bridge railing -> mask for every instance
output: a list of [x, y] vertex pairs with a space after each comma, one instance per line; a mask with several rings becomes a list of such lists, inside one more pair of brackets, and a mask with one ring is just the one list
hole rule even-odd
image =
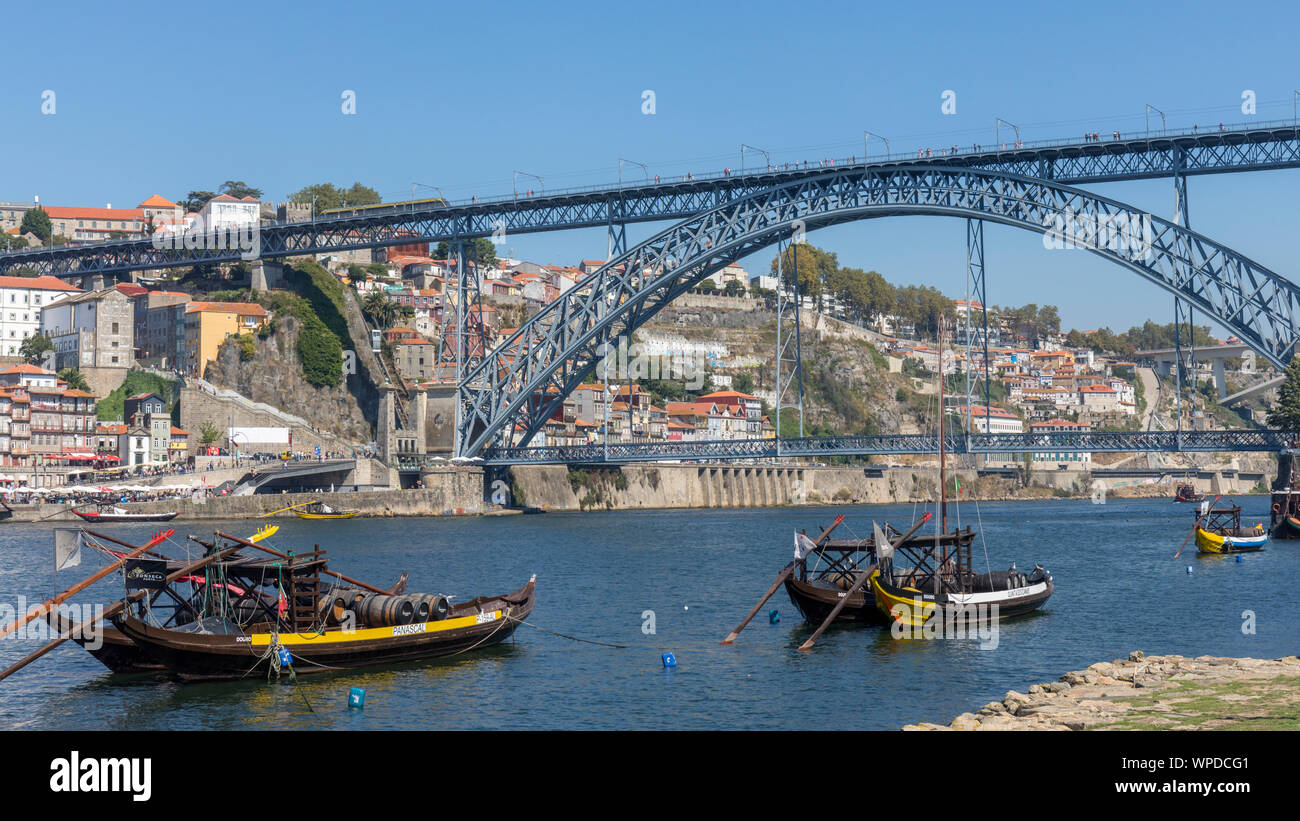
[[[447, 200], [442, 206], [423, 208], [421, 212], [456, 207], [497, 205], [521, 201], [592, 194], [647, 193], [667, 189], [680, 184], [755, 179], [777, 173], [921, 161], [928, 163], [952, 157], [963, 159], [980, 156], [1071, 147], [1089, 148], [1109, 144], [1113, 145], [1151, 142], [1183, 137], [1224, 136], [1293, 129], [1300, 133], [1300, 124], [1295, 121], [1275, 120], [1224, 125], [1222, 132], [1215, 126], [1205, 129], [1193, 128], [1121, 132], [1118, 139], [1106, 132], [1100, 132], [1097, 142], [1080, 141], [1076, 136], [1032, 141], [1003, 141], [998, 145], [971, 142], [970, 146], [957, 145], [954, 152], [952, 144], [931, 149], [931, 156], [919, 156], [916, 150], [869, 155], [828, 158], [813, 162], [802, 160], [771, 164], [756, 168], [678, 173], [662, 176], [658, 182], [623, 183], [619, 184], [601, 183], [541, 191], [522, 196], [516, 193]], [[313, 220], [303, 222], [267, 221], [264, 226], [311, 226], [355, 219], [356, 215], [343, 213], [326, 216], [315, 216]], [[70, 250], [89, 247], [108, 250], [118, 246], [125, 249], [143, 241], [138, 238], [61, 246]], [[415, 213], [407, 202], [395, 202], [390, 209], [368, 209], [364, 214], [374, 216], [398, 213]], [[52, 248], [37, 248], [5, 252], [2, 257], [20, 257], [27, 254], [48, 253]]]
[[[658, 461], [726, 461], [788, 457], [809, 458], [861, 455], [938, 454], [938, 436], [928, 434], [889, 434], [868, 436], [724, 440], [678, 442], [586, 444], [495, 448], [483, 452], [484, 464], [547, 464]], [[1018, 434], [949, 434], [945, 439], [945, 450], [954, 454], [1097, 452], [1282, 452], [1300, 442], [1300, 431], [1252, 429], [1248, 430], [1105, 432], [1061, 432]]]

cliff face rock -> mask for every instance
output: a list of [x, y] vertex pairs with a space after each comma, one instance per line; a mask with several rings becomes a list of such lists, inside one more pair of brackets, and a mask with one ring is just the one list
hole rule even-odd
[[236, 391], [253, 401], [267, 404], [303, 418], [314, 426], [358, 443], [373, 441], [373, 425], [348, 386], [360, 376], [347, 374], [338, 387], [315, 387], [305, 381], [296, 351], [296, 345], [300, 322], [291, 316], [277, 318], [274, 332], [265, 340], [257, 339], [254, 357], [246, 360], [241, 357], [240, 345], [227, 342], [222, 345], [215, 360], [208, 365], [204, 378], [216, 386]]

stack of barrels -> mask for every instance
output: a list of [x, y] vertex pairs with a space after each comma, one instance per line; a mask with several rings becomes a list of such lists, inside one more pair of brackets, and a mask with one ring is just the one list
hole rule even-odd
[[446, 596], [426, 594], [411, 594], [398, 596], [368, 592], [356, 589], [345, 589], [321, 598], [320, 613], [325, 624], [336, 625], [342, 623], [348, 610], [355, 614], [355, 622], [357, 627], [374, 627], [402, 625], [446, 619], [450, 609], [450, 603]]

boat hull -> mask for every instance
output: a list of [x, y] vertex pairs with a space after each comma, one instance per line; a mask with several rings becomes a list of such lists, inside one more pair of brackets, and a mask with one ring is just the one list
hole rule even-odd
[[413, 624], [319, 633], [206, 635], [155, 628], [129, 616], [114, 619], [119, 629], [151, 658], [184, 680], [238, 679], [267, 674], [275, 644], [288, 650], [293, 658], [293, 670], [300, 675], [442, 657], [498, 644], [510, 637], [519, 623], [528, 617], [535, 600], [535, 581], [531, 581], [522, 589], [506, 596], [474, 600], [455, 607], [444, 620]]
[[98, 523], [113, 522], [158, 522], [169, 521], [179, 516], [179, 511], [159, 513], [145, 513], [103, 514], [95, 512], [88, 512], [73, 510], [72, 512], [85, 521]]
[[302, 519], [315, 520], [349, 519], [358, 516], [360, 511], [356, 511], [341, 513], [326, 514], [314, 513], [306, 513], [296, 510], [292, 512]]
[[[122, 674], [156, 672], [166, 669], [163, 665], [152, 660], [145, 651], [111, 625], [101, 622], [96, 628], [101, 641], [92, 643], [87, 637], [74, 635], [69, 639], [80, 645], [112, 672]], [[75, 626], [55, 610], [47, 612], [47, 620], [53, 629], [61, 634]]]
[[[792, 573], [784, 583], [789, 598], [807, 622], [817, 625], [822, 624], [843, 597], [845, 591], [837, 588], [824, 587], [799, 580]], [[875, 606], [867, 586], [865, 585], [850, 596], [846, 604], [837, 616], [835, 623], [850, 623], [884, 625], [889, 622]]]
[[885, 581], [878, 573], [870, 581], [875, 605], [887, 623], [898, 622], [909, 628], [923, 628], [931, 619], [949, 620], [971, 612], [971, 608], [975, 608], [973, 616], [988, 615], [996, 605], [996, 619], [1000, 621], [1022, 616], [1041, 608], [1055, 591], [1051, 578], [1024, 587], [995, 591], [974, 593], [959, 597], [950, 597], [936, 603], [935, 596], [912, 588], [902, 588]]
[[1273, 539], [1288, 540], [1295, 540], [1300, 539], [1300, 521], [1293, 516], [1282, 516], [1274, 526], [1270, 534]]
[[1196, 544], [1199, 552], [1212, 555], [1222, 555], [1247, 552], [1256, 552], [1263, 549], [1268, 540], [1268, 535], [1262, 532], [1256, 535], [1242, 536], [1219, 534], [1197, 527], [1195, 535]]

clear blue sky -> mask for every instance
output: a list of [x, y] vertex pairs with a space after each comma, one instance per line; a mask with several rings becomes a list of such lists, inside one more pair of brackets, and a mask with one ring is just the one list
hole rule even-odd
[[[308, 183], [363, 181], [391, 200], [409, 197], [412, 182], [441, 186], [451, 198], [508, 193], [514, 169], [542, 175], [548, 189], [615, 181], [620, 157], [649, 164], [652, 175], [738, 167], [742, 142], [766, 149], [780, 162], [861, 153], [864, 128], [888, 136], [895, 150], [992, 141], [995, 116], [1018, 124], [1025, 141], [1141, 127], [1145, 102], [1165, 110], [1171, 127], [1241, 122], [1242, 90], [1256, 92], [1259, 120], [1291, 118], [1293, 89], [1300, 87], [1294, 47], [1300, 8], [1295, 3], [1075, 4], [932, 2], [924, 4], [716, 3], [649, 3], [263, 3], [18, 6], [6, 10], [4, 77], [0, 82], [0, 200], [130, 207], [156, 192], [172, 199], [236, 178], [249, 182], [277, 201]], [[1068, 326], [1125, 328], [1148, 317], [1169, 321], [1173, 297], [1083, 252], [1047, 252], [1037, 234], [990, 225], [986, 236], [991, 304], [1055, 303]], [[1296, 171], [1194, 178], [1190, 184], [1191, 226], [1287, 276], [1298, 275]], [[932, 284], [957, 297], [964, 289], [964, 227], [956, 219], [914, 218], [863, 222], [815, 233], [809, 240], [838, 253], [842, 263], [879, 271], [894, 282]], [[517, 236], [509, 243], [516, 257], [569, 264], [605, 254], [603, 231]], [[1099, 191], [1163, 216], [1172, 210], [1171, 182], [1100, 186]], [[355, 91], [356, 116], [342, 115], [340, 94]], [[941, 114], [941, 93], [956, 92], [957, 114]], [[642, 115], [642, 91], [655, 91], [656, 114]], [[56, 114], [42, 115], [42, 92], [55, 91]], [[745, 265], [767, 267], [770, 253]], [[630, 229], [633, 242], [651, 229]]]

